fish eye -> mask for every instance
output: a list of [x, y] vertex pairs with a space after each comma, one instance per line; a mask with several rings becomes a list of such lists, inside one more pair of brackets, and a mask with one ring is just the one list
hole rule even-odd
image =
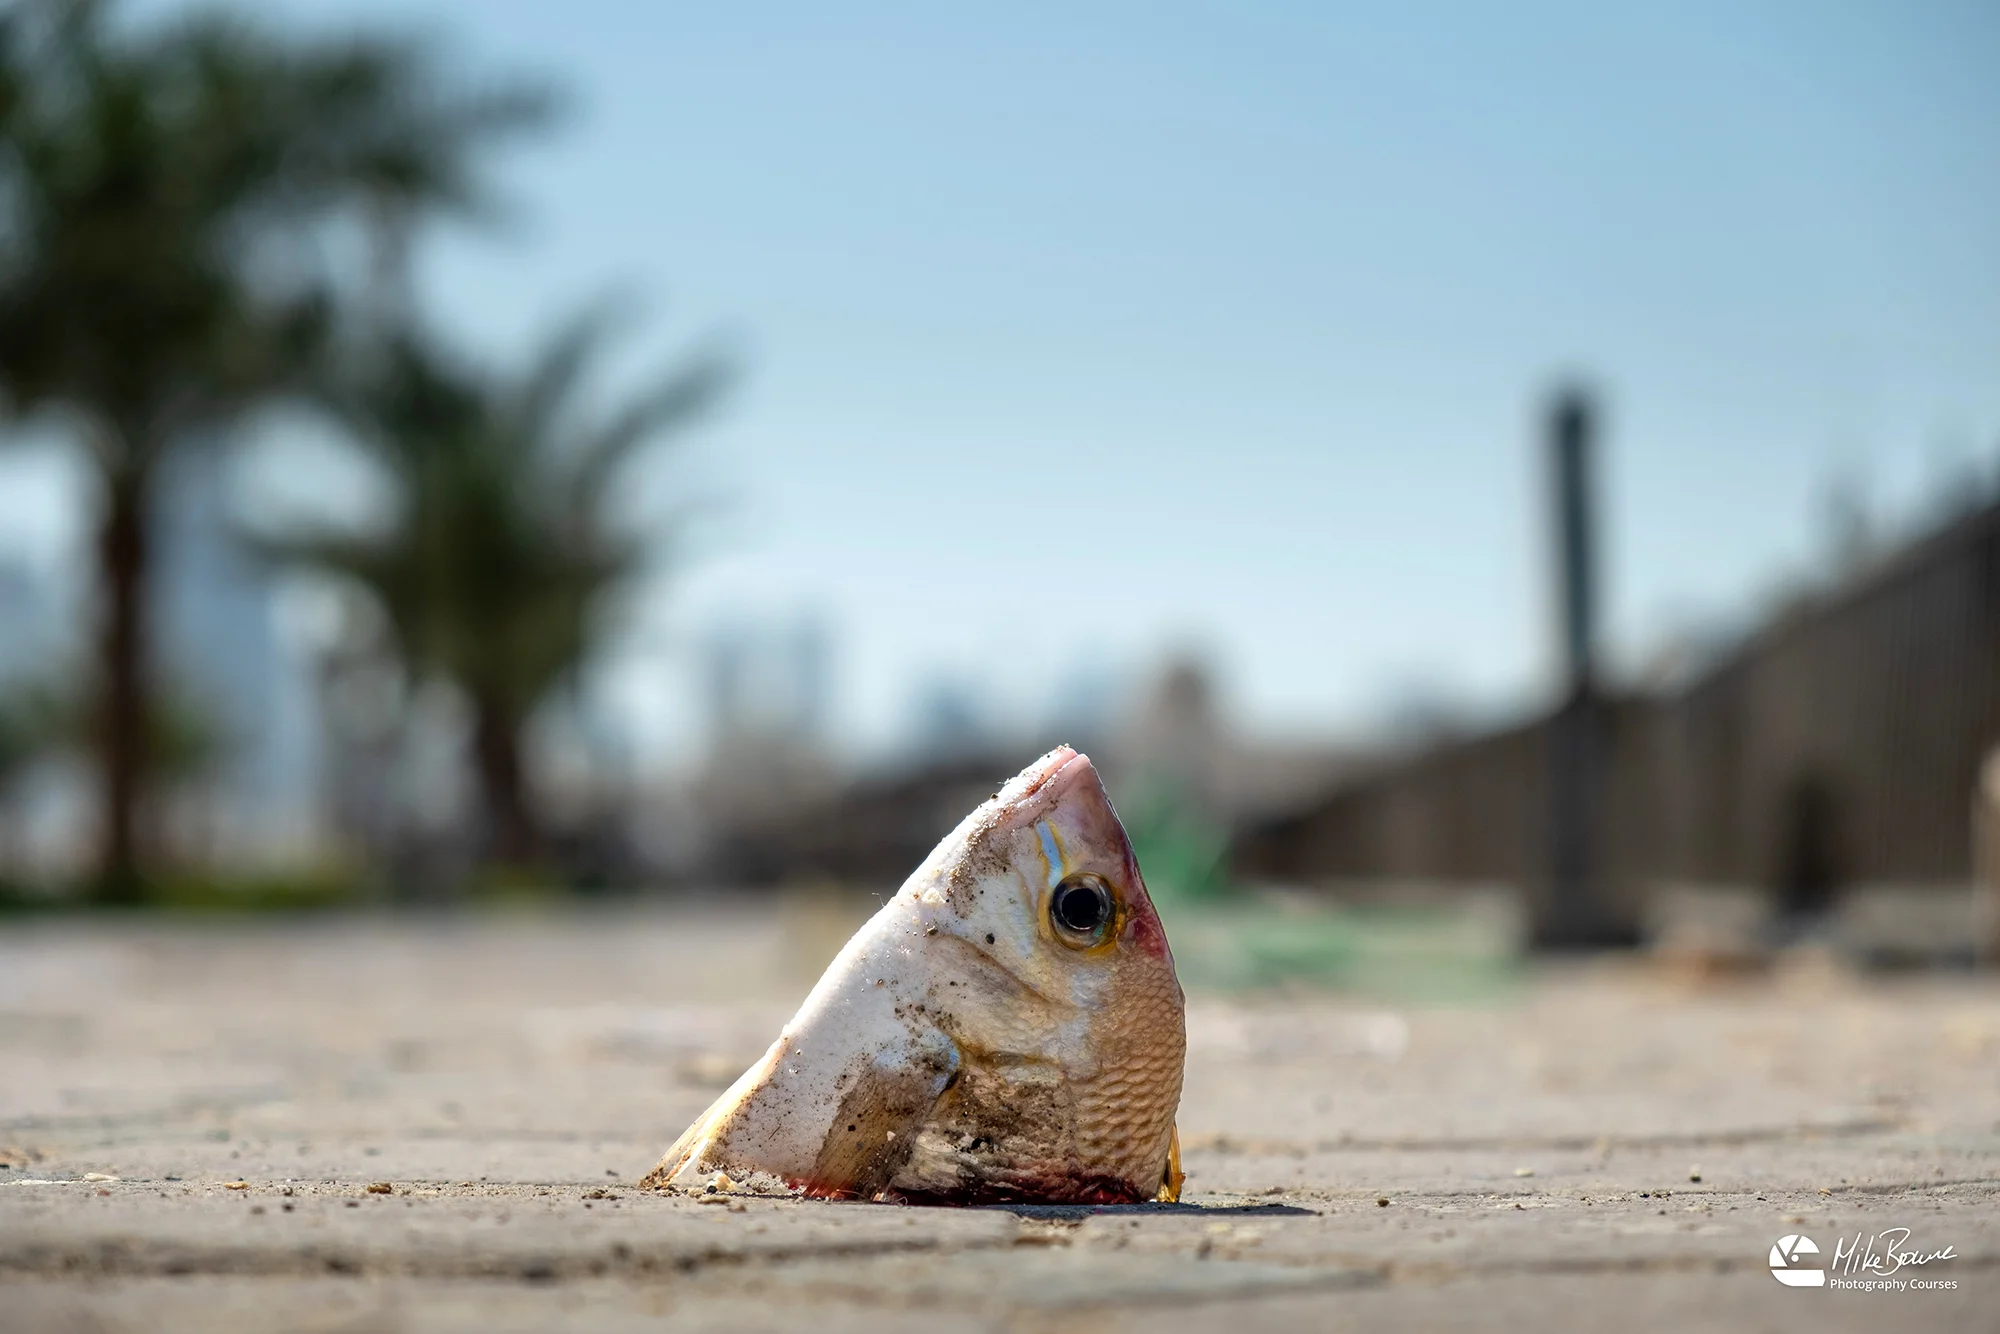
[[1115, 905], [1109, 890], [1103, 881], [1095, 875], [1081, 874], [1064, 879], [1050, 897], [1050, 920], [1058, 935], [1068, 944], [1084, 948], [1099, 943], [1113, 915]]

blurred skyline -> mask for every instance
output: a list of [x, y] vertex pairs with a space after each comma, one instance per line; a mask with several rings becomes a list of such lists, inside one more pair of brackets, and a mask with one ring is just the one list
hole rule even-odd
[[[1185, 644], [1207, 648], [1244, 720], [1258, 730], [1354, 730], [1420, 693], [1486, 710], [1529, 700], [1553, 668], [1538, 431], [1546, 389], [1573, 372], [1605, 390], [1605, 598], [1611, 659], [1630, 668], [1674, 631], [1747, 622], [1781, 582], [1827, 563], [1830, 488], [1845, 487], [1889, 530], [1912, 524], [1974, 473], [1991, 485], [2000, 466], [2000, 14], [1979, 6], [1694, 5], [1652, 15], [1544, 5], [1480, 12], [1188, 7], [1013, 8], [1005, 17], [918, 9], [694, 8], [286, 2], [265, 7], [310, 28], [417, 21], [477, 66], [544, 74], [575, 90], [578, 115], [557, 135], [509, 157], [510, 225], [429, 238], [424, 303], [479, 350], [512, 355], [582, 290], [635, 289], [657, 308], [629, 363], [719, 330], [742, 348], [749, 373], [719, 418], [691, 442], [674, 496], [724, 500], [656, 593], [607, 685], [649, 750], [678, 745], [699, 713], [700, 641], [721, 625], [815, 619], [831, 644], [833, 734], [862, 751], [894, 742], [941, 689], [976, 698], [1004, 726]], [[0, 549], [39, 556], [83, 547], [82, 480], [46, 458], [0, 455]]]

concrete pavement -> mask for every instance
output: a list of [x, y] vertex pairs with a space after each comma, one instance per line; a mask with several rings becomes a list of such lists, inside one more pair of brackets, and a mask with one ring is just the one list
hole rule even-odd
[[[1970, 974], [1867, 982], [1809, 962], [1760, 979], [1696, 985], [1630, 960], [1540, 969], [1480, 1008], [1405, 1008], [1329, 995], [1191, 996], [1189, 1077], [1181, 1114], [1190, 1196], [1181, 1208], [942, 1210], [662, 1195], [629, 1188], [679, 1130], [769, 1042], [846, 927], [779, 903], [741, 909], [301, 923], [12, 922], [0, 936], [0, 1324], [9, 1330], [810, 1328], [828, 1330], [1521, 1328], [2000, 1329], [2000, 983]], [[1770, 1274], [1769, 1247], [1787, 1233], [1896, 1250], [1954, 1254], [1890, 1276], [1956, 1285], [1871, 1291], [1787, 1288]]]

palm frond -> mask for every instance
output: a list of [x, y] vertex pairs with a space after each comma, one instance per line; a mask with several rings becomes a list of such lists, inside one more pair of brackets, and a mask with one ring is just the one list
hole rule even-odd
[[710, 350], [684, 366], [670, 370], [630, 398], [599, 425], [583, 434], [565, 460], [571, 481], [572, 502], [592, 510], [602, 502], [604, 488], [634, 453], [674, 430], [690, 424], [716, 403], [736, 376], [735, 365], [725, 354]]
[[388, 462], [397, 502], [392, 524], [372, 534], [309, 533], [264, 549], [343, 577], [369, 590], [385, 612], [411, 675], [452, 679], [473, 699], [488, 724], [516, 732], [549, 692], [587, 660], [604, 635], [607, 601], [653, 561], [672, 525], [630, 531], [620, 522], [609, 481], [619, 467], [711, 403], [728, 381], [732, 367], [715, 353], [662, 374], [599, 419], [582, 411], [583, 388], [608, 343], [615, 313], [600, 305], [570, 320], [515, 374], [479, 370], [412, 325], [355, 364], [338, 397], [339, 411], [371, 453]]
[[593, 362], [600, 357], [612, 333], [628, 319], [623, 304], [606, 300], [590, 304], [566, 319], [537, 351], [515, 394], [511, 410], [525, 435], [542, 441], [558, 430], [564, 414], [571, 409]]

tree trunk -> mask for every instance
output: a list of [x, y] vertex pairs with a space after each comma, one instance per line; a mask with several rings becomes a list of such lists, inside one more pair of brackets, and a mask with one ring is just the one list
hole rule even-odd
[[504, 710], [487, 700], [476, 705], [474, 748], [484, 804], [488, 859], [504, 866], [528, 866], [538, 853], [538, 830], [528, 801], [516, 721]]
[[99, 579], [105, 602], [103, 631], [101, 696], [96, 719], [102, 789], [101, 838], [96, 896], [103, 903], [132, 903], [141, 899], [140, 823], [151, 720], [148, 689], [147, 578], [148, 557], [145, 471], [134, 467], [111, 477], [99, 534]]

